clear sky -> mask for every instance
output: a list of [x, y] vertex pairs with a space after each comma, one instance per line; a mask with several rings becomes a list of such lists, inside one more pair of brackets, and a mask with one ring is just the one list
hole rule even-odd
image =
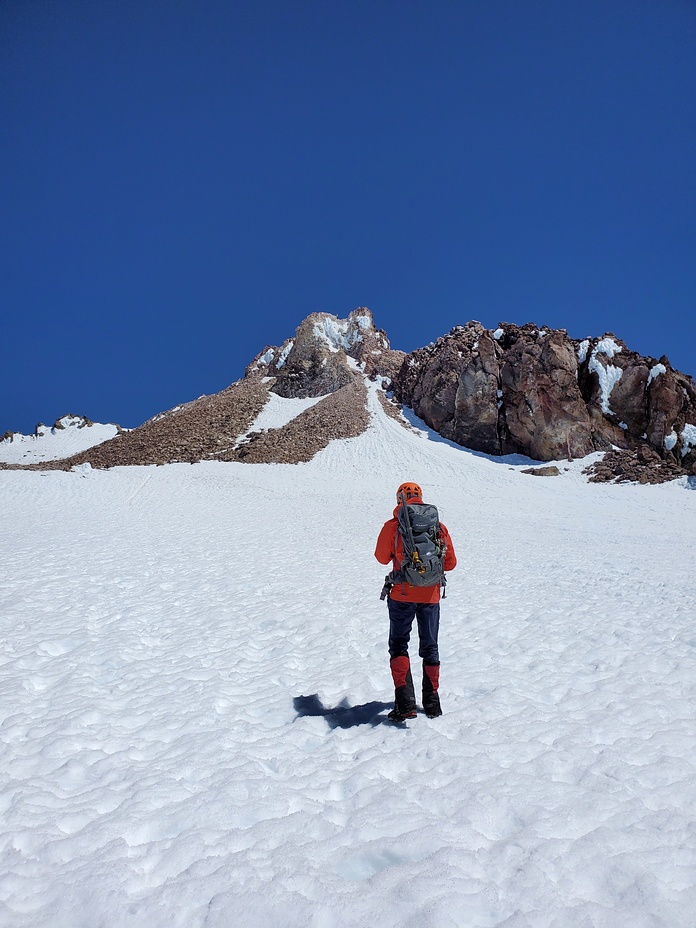
[[281, 343], [312, 310], [344, 315], [359, 305], [369, 306], [396, 347], [411, 351], [472, 318], [492, 328], [501, 320], [566, 328], [574, 338], [613, 332], [643, 354], [667, 355], [675, 367], [696, 375], [696, 4], [691, 0], [2, 0], [0, 10], [0, 427], [26, 432], [69, 411], [134, 427], [156, 412], [229, 385], [264, 345]]

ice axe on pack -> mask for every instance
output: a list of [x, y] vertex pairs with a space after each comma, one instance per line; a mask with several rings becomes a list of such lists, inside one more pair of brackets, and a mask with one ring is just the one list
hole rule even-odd
[[415, 541], [411, 524], [408, 514], [407, 505], [407, 499], [405, 493], [401, 492], [398, 497], [402, 507], [399, 512], [399, 521], [402, 525], [409, 543], [411, 566], [420, 574], [425, 573], [426, 568], [420, 558]]

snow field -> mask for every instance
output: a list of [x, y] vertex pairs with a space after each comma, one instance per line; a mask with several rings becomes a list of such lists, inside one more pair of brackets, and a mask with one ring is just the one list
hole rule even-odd
[[242, 441], [251, 433], [280, 428], [288, 423], [293, 419], [325, 398], [324, 396], [308, 398], [287, 398], [281, 397], [271, 392], [266, 404], [244, 435], [239, 438], [238, 443]]
[[[0, 612], [4, 645], [0, 677], [0, 923], [14, 928], [96, 926], [336, 926], [563, 928], [691, 928], [696, 900], [696, 783], [693, 700], [696, 677], [693, 552], [696, 530], [696, 494], [674, 484], [658, 487], [587, 486], [574, 466], [557, 479], [521, 476], [516, 459], [496, 462], [407, 431], [384, 415], [372, 396], [373, 426], [363, 437], [333, 444], [307, 465], [202, 464], [70, 473], [0, 473]], [[372, 557], [377, 532], [392, 510], [395, 487], [405, 478], [419, 481], [451, 530], [459, 561], [442, 608], [442, 718], [397, 727], [384, 722], [392, 696], [386, 649], [386, 606], [377, 599], [385, 570]], [[412, 647], [417, 687], [421, 670]]]
[[80, 417], [65, 417], [61, 420], [65, 427], [60, 429], [43, 426], [38, 435], [23, 435], [16, 432], [11, 442], [7, 439], [0, 442], [0, 462], [14, 464], [26, 464], [65, 458], [83, 451], [114, 437], [118, 431], [116, 425], [96, 423], [90, 426], [79, 427]]

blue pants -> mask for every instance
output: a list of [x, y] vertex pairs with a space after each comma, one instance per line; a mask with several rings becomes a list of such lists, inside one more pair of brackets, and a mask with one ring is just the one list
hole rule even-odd
[[388, 643], [390, 658], [408, 655], [408, 646], [413, 620], [417, 618], [419, 638], [419, 656], [428, 664], [439, 664], [438, 639], [440, 608], [440, 603], [413, 603], [394, 600], [390, 598], [388, 604], [390, 622], [389, 639]]

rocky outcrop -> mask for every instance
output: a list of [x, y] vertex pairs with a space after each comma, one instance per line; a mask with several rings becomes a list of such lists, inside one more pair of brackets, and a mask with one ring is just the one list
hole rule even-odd
[[294, 338], [286, 340], [280, 347], [266, 346], [246, 369], [245, 378], [275, 377], [271, 390], [280, 396], [301, 398], [319, 396], [335, 392], [352, 382], [358, 369], [373, 378], [379, 376], [393, 378], [400, 367], [405, 354], [391, 349], [385, 332], [375, 328], [373, 316], [369, 309], [363, 307], [355, 310], [344, 321], [328, 313], [312, 313], [297, 328]]
[[498, 352], [490, 334], [478, 323], [472, 322], [462, 327], [457, 327], [436, 342], [413, 352], [406, 357], [398, 374], [392, 384], [397, 399], [414, 410], [429, 426], [447, 438], [468, 447], [494, 454], [500, 454], [497, 402], [500, 374]]
[[590, 419], [577, 382], [577, 360], [573, 344], [564, 332], [545, 332], [540, 336], [537, 327], [505, 325], [494, 332], [487, 331], [478, 321], [454, 329], [435, 343], [408, 356], [393, 384], [397, 399], [411, 407], [432, 428], [461, 445], [490, 454], [523, 453], [540, 460], [583, 456], [594, 450], [590, 437]]
[[[67, 414], [56, 419], [52, 427], [53, 431], [61, 431], [70, 428], [78, 428], [80, 429], [92, 427], [94, 424], [90, 419], [84, 416], [77, 416], [73, 414]], [[36, 428], [35, 434], [40, 435], [39, 429], [47, 428], [39, 423]], [[121, 426], [116, 427], [120, 429]]]
[[501, 364], [500, 428], [502, 453], [518, 452], [543, 461], [584, 456], [593, 450], [589, 416], [577, 381], [577, 359], [573, 344], [564, 331], [539, 330], [535, 327], [500, 326], [504, 333], [496, 340], [502, 353]]
[[619, 481], [634, 480], [653, 483], [696, 472], [696, 386], [693, 379], [673, 369], [665, 356], [658, 360], [631, 351], [625, 343], [611, 333], [596, 341], [579, 343], [579, 382], [591, 416], [595, 449], [610, 451], [600, 463], [593, 465], [590, 472], [605, 481], [608, 471]]
[[475, 321], [455, 328], [434, 343], [407, 356], [392, 384], [396, 398], [410, 407], [434, 430], [463, 446], [493, 455], [521, 453], [542, 461], [579, 458], [598, 450], [651, 448], [670, 474], [693, 473], [696, 463], [696, 388], [692, 379], [672, 369], [666, 357], [659, 361], [636, 354], [610, 332], [599, 339], [572, 340], [565, 331], [502, 323], [494, 333]]

